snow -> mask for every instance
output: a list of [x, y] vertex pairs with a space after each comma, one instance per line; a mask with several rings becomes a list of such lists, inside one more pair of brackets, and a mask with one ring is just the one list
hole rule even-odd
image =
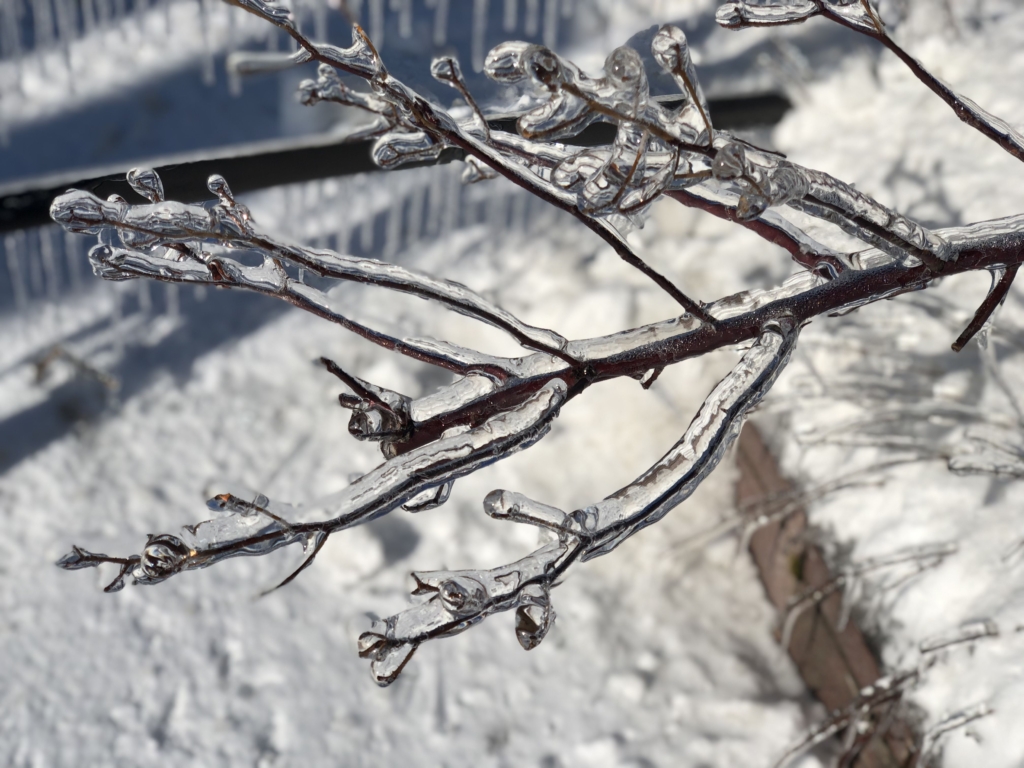
[[[409, 569], [496, 566], [530, 552], [534, 535], [483, 516], [480, 501], [494, 487], [512, 488], [555, 505], [580, 506], [631, 480], [674, 442], [733, 354], [670, 372], [652, 397], [631, 380], [604, 385], [565, 409], [551, 435], [531, 450], [459, 482], [447, 506], [412, 517], [403, 512], [331, 539], [313, 568], [285, 590], [255, 601], [253, 596], [282, 575], [297, 553], [227, 563], [151, 588], [104, 596], [90, 572], [67, 574], [51, 566], [72, 542], [111, 553], [135, 551], [147, 532], [170, 531], [205, 518], [204, 498], [241, 486], [300, 503], [328, 493], [380, 461], [367, 446], [349, 439], [334, 380], [310, 362], [323, 353], [380, 384], [415, 394], [431, 380], [426, 371], [394, 362], [316, 319], [293, 312], [197, 360], [182, 386], [165, 376], [125, 403], [119, 413], [48, 446], [6, 473], [1, 504], [8, 535], [4, 541], [2, 705], [4, 758], [13, 764], [98, 765], [110, 760], [137, 765], [211, 764], [344, 765], [730, 765], [759, 763], [799, 733], [809, 701], [771, 636], [772, 621], [749, 561], [736, 558], [733, 541], [688, 551], [687, 538], [716, 523], [731, 508], [732, 472], [720, 470], [679, 513], [658, 524], [659, 536], [637, 536], [611, 556], [584, 566], [552, 595], [559, 616], [552, 634], [529, 655], [518, 648], [509, 616], [497, 616], [457, 638], [425, 644], [393, 687], [379, 691], [355, 653], [354, 638], [369, 625], [367, 614], [387, 615], [409, 604]], [[514, 238], [488, 252], [470, 242], [445, 257], [528, 319], [587, 335], [631, 323], [628, 292], [641, 314], [667, 315], [671, 306], [597, 243], [569, 225], [564, 237], [531, 240], [528, 254]], [[461, 334], [483, 345], [465, 319], [445, 312], [421, 320], [438, 337]], [[372, 292], [344, 291], [355, 314], [390, 314]]]
[[[13, 765], [536, 765], [541, 766], [768, 765], [821, 716], [771, 633], [777, 625], [746, 556], [737, 556], [735, 539], [706, 535], [732, 515], [734, 472], [726, 461], [682, 507], [608, 556], [574, 568], [552, 596], [558, 620], [543, 644], [527, 654], [515, 640], [511, 617], [499, 615], [455, 638], [425, 644], [393, 687], [378, 690], [355, 652], [355, 639], [372, 620], [409, 606], [410, 570], [495, 567], [535, 548], [535, 533], [485, 516], [480, 502], [494, 487], [511, 489], [564, 509], [590, 504], [639, 475], [678, 439], [705, 396], [738, 358], [728, 350], [666, 370], [648, 393], [632, 380], [603, 383], [569, 404], [539, 445], [458, 482], [446, 506], [415, 515], [401, 512], [331, 538], [313, 567], [282, 591], [254, 599], [298, 562], [298, 551], [232, 561], [155, 586], [102, 594], [113, 572], [63, 573], [51, 564], [74, 544], [113, 554], [136, 552], [149, 532], [171, 532], [209, 517], [203, 501], [225, 491], [306, 503], [334, 492], [381, 461], [371, 447], [349, 438], [335, 380], [312, 362], [324, 354], [363, 378], [414, 396], [448, 381], [447, 375], [389, 356], [320, 320], [258, 298], [243, 305], [217, 293], [145, 310], [135, 283], [1, 317], [0, 418], [10, 420], [78, 381], [71, 365], [58, 364], [41, 386], [34, 381], [33, 353], [58, 341], [99, 368], [125, 372], [123, 403], [63, 429], [22, 457], [19, 435], [5, 449], [0, 496], [0, 762]], [[955, 541], [958, 551], [933, 570], [870, 573], [853, 611], [894, 672], [934, 658], [909, 696], [928, 728], [959, 712], [986, 705], [993, 712], [938, 739], [946, 765], [1016, 766], [1024, 760], [1024, 670], [1019, 660], [1024, 611], [1019, 517], [1024, 487], [1011, 479], [951, 474], [946, 459], [971, 447], [965, 436], [985, 422], [1005, 436], [1020, 434], [1024, 293], [1014, 288], [983, 350], [974, 342], [957, 356], [948, 349], [988, 287], [987, 276], [966, 275], [931, 290], [812, 323], [758, 418], [791, 475], [810, 489], [872, 464], [910, 458], [810, 504], [810, 518], [833, 566], [841, 567], [915, 546]], [[549, 213], [498, 180], [463, 189], [458, 207], [450, 203], [457, 167], [269, 190], [246, 198], [261, 226], [296, 238], [382, 248], [402, 263], [466, 282], [528, 322], [577, 339], [671, 317], [675, 306], [570, 219]], [[863, 52], [790, 86], [799, 105], [770, 137], [792, 160], [832, 174], [927, 224], [941, 227], [1024, 210], [1022, 168], [967, 127], [890, 57]], [[920, 11], [899, 27], [900, 41], [953, 86], [1017, 126], [1024, 124], [1024, 105], [1005, 84], [1024, 69], [1023, 12], [1009, 3], [953, 4], [949, 26]], [[739, 228], [663, 201], [633, 240], [652, 264], [704, 299], [779, 283], [795, 270], [782, 254]], [[496, 331], [411, 299], [347, 285], [336, 294], [353, 316], [503, 354], [514, 347]], [[713, 3], [610, 4], [609, 46], [594, 45], [594, 63], [626, 33]], [[232, 315], [233, 327], [193, 353], [174, 352], [147, 377], [133, 374], [132, 356], [159, 357], [182, 332], [194, 342]], [[976, 621], [995, 621], [1000, 634], [925, 654], [920, 645]], [[762, 31], [726, 35], [735, 50], [749, 50]], [[401, 229], [398, 215], [418, 205], [423, 227]], [[734, 50], [709, 42], [708, 62]], [[82, 335], [114, 311], [120, 321]], [[795, 764], [823, 765], [824, 751]], [[118, 85], [109, 71], [96, 82]]]

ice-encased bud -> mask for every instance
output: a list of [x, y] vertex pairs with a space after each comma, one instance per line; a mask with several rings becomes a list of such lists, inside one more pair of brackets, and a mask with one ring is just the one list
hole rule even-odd
[[163, 581], [178, 572], [189, 558], [189, 550], [181, 540], [174, 536], [166, 534], [151, 536], [142, 552], [136, 579], [139, 584], [153, 584]]
[[555, 613], [551, 606], [547, 589], [539, 585], [529, 585], [522, 590], [521, 596], [522, 604], [516, 609], [515, 620], [515, 628], [517, 640], [524, 649], [528, 651], [538, 646], [548, 632], [555, 619]]
[[371, 78], [381, 74], [384, 70], [380, 57], [367, 34], [359, 24], [352, 24], [352, 44], [349, 48], [341, 50], [334, 49], [334, 53], [342, 58], [347, 66], [352, 68], [358, 74]]
[[487, 54], [484, 64], [484, 71], [486, 75], [497, 82], [508, 83], [520, 82], [527, 77], [522, 57], [533, 44], [521, 41], [510, 41], [498, 45]]
[[127, 209], [127, 204], [104, 201], [89, 192], [71, 189], [55, 198], [50, 209], [51, 218], [70, 232], [86, 234], [97, 234], [106, 226], [117, 222]]
[[122, 281], [136, 278], [138, 276], [122, 271], [119, 267], [117, 251], [112, 246], [105, 244], [99, 244], [91, 248], [88, 254], [88, 259], [95, 275], [103, 279], [114, 281]]
[[235, 204], [235, 198], [225, 178], [219, 174], [211, 174], [207, 180], [207, 186], [210, 192], [217, 196], [221, 203], [227, 207], [233, 207]]
[[163, 202], [165, 198], [164, 187], [161, 179], [155, 170], [146, 168], [132, 168], [126, 175], [126, 180], [135, 192], [152, 203]]
[[646, 75], [641, 58], [635, 50], [627, 46], [620, 46], [612, 51], [606, 59], [604, 65], [605, 72], [616, 85], [632, 89], [641, 84], [646, 84]]
[[434, 58], [431, 63], [430, 72], [433, 78], [438, 81], [452, 85], [463, 82], [463, 78], [459, 62], [455, 58], [446, 56]]
[[663, 25], [653, 37], [651, 45], [652, 56], [659, 65], [669, 73], [687, 72], [692, 63], [688, 42], [682, 30], [674, 25]]
[[274, 3], [266, 2], [266, 0], [233, 0], [236, 4], [260, 17], [264, 18], [273, 23], [288, 29], [295, 29], [293, 13], [288, 7]]
[[586, 181], [596, 175], [607, 163], [611, 156], [610, 150], [596, 148], [583, 151], [566, 159], [554, 168], [551, 174], [551, 180], [558, 186], [569, 191], [578, 191]]
[[756, 218], [765, 212], [771, 203], [769, 199], [762, 195], [755, 193], [746, 193], [741, 195], [738, 201], [736, 209], [737, 218], [741, 221], [748, 221]]
[[444, 607], [456, 618], [469, 617], [480, 613], [485, 606], [487, 598], [487, 591], [483, 584], [473, 578], [462, 575], [456, 575], [439, 584], [438, 593]]
[[461, 176], [461, 180], [463, 184], [471, 184], [486, 180], [494, 179], [498, 176], [497, 172], [474, 156], [468, 156], [465, 161], [466, 166]]
[[375, 163], [382, 168], [393, 168], [410, 162], [432, 160], [438, 157], [443, 147], [430, 136], [423, 131], [392, 130], [380, 137], [374, 145], [371, 151], [371, 155]]
[[720, 149], [716, 155], [712, 165], [712, 173], [717, 180], [731, 180], [743, 177], [747, 169], [746, 155], [742, 147], [736, 143], [730, 143]]
[[375, 682], [382, 687], [388, 686], [397, 678], [411, 658], [418, 646], [414, 644], [387, 644], [376, 651], [371, 661], [371, 674]]
[[559, 90], [544, 104], [520, 116], [517, 121], [517, 131], [525, 138], [555, 140], [565, 138], [579, 133], [597, 117], [585, 100]]

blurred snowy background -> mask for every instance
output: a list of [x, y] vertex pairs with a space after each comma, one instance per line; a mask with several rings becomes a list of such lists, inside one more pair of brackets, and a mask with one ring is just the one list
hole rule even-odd
[[[380, 461], [372, 446], [350, 440], [334, 379], [312, 362], [325, 354], [359, 375], [414, 396], [446, 381], [436, 371], [396, 358], [271, 299], [138, 282], [105, 283], [88, 274], [87, 240], [51, 227], [9, 227], [0, 238], [0, 759], [5, 766], [90, 766], [768, 766], [823, 715], [771, 634], [776, 623], [749, 559], [723, 531], [734, 518], [734, 471], [727, 461], [689, 502], [612, 555], [579, 568], [554, 595], [559, 619], [548, 641], [527, 655], [515, 643], [510, 616], [498, 616], [457, 638], [425, 645], [392, 688], [377, 689], [353, 646], [370, 619], [407, 606], [410, 569], [493, 567], [532, 550], [530, 534], [484, 517], [479, 502], [493, 487], [509, 488], [569, 509], [593, 501], [631, 480], [677, 440], [705, 395], [736, 358], [729, 350], [669, 369], [648, 392], [630, 380], [605, 383], [569, 405], [539, 446], [457, 483], [448, 505], [414, 517], [401, 512], [331, 539], [311, 570], [277, 594], [253, 599], [294, 564], [294, 552], [227, 563], [156, 587], [103, 595], [104, 573], [65, 574], [51, 564], [74, 543], [109, 553], [136, 551], [147, 532], [171, 532], [209, 516], [203, 501], [216, 492], [249, 489], [294, 502], [316, 500]], [[1024, 294], [1014, 288], [987, 341], [955, 355], [948, 348], [987, 289], [987, 276], [966, 275], [927, 292], [813, 323], [759, 418], [788, 473], [808, 489], [842, 486], [812, 502], [811, 521], [836, 570], [918, 545], [954, 542], [958, 551], [937, 569], [917, 574], [872, 572], [862, 580], [854, 608], [891, 672], [917, 665], [924, 644], [978, 625], [1000, 634], [941, 652], [912, 695], [926, 732], [961, 712], [992, 713], [934, 740], [948, 766], [1017, 766], [1024, 761], [1024, 587], [1021, 448]], [[435, 52], [457, 53], [485, 105], [501, 97], [477, 72], [485, 50], [507, 38], [544, 41], [592, 72], [611, 49], [658, 23], [675, 22], [688, 33], [710, 98], [781, 92], [795, 105], [778, 126], [751, 134], [808, 166], [831, 172], [931, 226], [953, 225], [1024, 211], [1024, 169], [964, 126], [891, 56], [851, 33], [818, 21], [787, 29], [731, 33], [716, 29], [713, 0], [367, 0], [350, 3], [396, 75], [432, 92], [426, 65]], [[341, 110], [300, 107], [293, 89], [310, 72], [292, 70], [235, 81], [224, 68], [229, 51], [285, 48], [285, 41], [245, 12], [214, 0], [0, 0], [0, 197], [125, 169], [342, 135], [357, 119]], [[307, 243], [388, 259], [466, 282], [528, 321], [574, 337], [606, 333], [673, 315], [673, 304], [581, 226], [500, 180], [463, 188], [456, 165], [317, 180], [250, 193], [243, 198], [263, 228]], [[1024, 95], [1011, 86], [1024, 74], [1024, 11], [1011, 0], [906, 0], [883, 8], [899, 40], [944, 80], [1016, 126], [1024, 125]], [[776, 284], [796, 270], [783, 253], [744, 231], [665, 200], [632, 240], [652, 264], [702, 299]], [[498, 352], [511, 351], [501, 335], [418, 301], [350, 285], [337, 290], [355, 317]], [[339, 11], [322, 0], [297, 6], [305, 28], [343, 45], [349, 35]], [[954, 476], [950, 461], [965, 472], [1003, 464], [1003, 475]], [[828, 745], [795, 764], [828, 765], [834, 749]]]

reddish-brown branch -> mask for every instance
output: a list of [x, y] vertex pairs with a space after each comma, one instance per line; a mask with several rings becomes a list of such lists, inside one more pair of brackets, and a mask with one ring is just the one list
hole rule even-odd
[[759, 219], [745, 220], [739, 218], [735, 208], [694, 194], [686, 190], [674, 190], [665, 194], [686, 206], [701, 210], [727, 221], [741, 225], [766, 240], [783, 248], [791, 254], [793, 260], [810, 271], [829, 277], [842, 272], [847, 267], [841, 260], [829, 254], [821, 254], [808, 251], [795, 239], [782, 230]]
[[1007, 268], [1000, 279], [992, 288], [977, 310], [972, 320], [951, 346], [953, 352], [959, 352], [984, 325], [995, 310], [1004, 300], [1011, 286], [1020, 265], [1014, 265]]

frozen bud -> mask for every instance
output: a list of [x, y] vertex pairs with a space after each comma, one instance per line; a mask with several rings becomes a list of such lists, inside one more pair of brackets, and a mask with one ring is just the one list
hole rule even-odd
[[233, 207], [235, 204], [235, 200], [231, 190], [225, 178], [219, 174], [213, 174], [208, 177], [207, 186], [210, 192], [217, 196], [222, 204], [228, 207]]
[[392, 168], [409, 162], [433, 160], [439, 156], [443, 146], [426, 133], [421, 131], [393, 130], [380, 137], [374, 145], [371, 151], [371, 155], [375, 163], [382, 168]]
[[461, 176], [461, 180], [463, 184], [471, 184], [486, 180], [497, 178], [497, 172], [474, 156], [467, 156], [465, 163], [466, 166]]
[[484, 70], [488, 77], [498, 82], [507, 83], [521, 82], [529, 77], [526, 67], [526, 55], [532, 49], [538, 47], [534, 44], [518, 41], [504, 42], [492, 49], [488, 54], [484, 63]]
[[646, 82], [646, 76], [641, 58], [635, 50], [625, 45], [614, 50], [607, 58], [604, 64], [604, 69], [607, 75], [617, 84], [631, 88], [642, 82]]
[[127, 209], [125, 203], [104, 201], [89, 192], [72, 189], [54, 199], [50, 209], [51, 218], [70, 232], [90, 234], [97, 234], [106, 226], [118, 222]]
[[357, 645], [358, 655], [362, 658], [368, 658], [373, 656], [387, 644], [388, 640], [384, 635], [371, 631], [361, 633], [357, 641]]
[[664, 25], [658, 31], [652, 40], [651, 49], [652, 54], [658, 64], [668, 72], [687, 71], [691, 64], [691, 58], [687, 39], [681, 29], [673, 25]]
[[126, 180], [135, 192], [152, 203], [162, 202], [165, 198], [164, 187], [161, 179], [154, 169], [133, 168], [126, 174]]
[[190, 555], [190, 551], [181, 540], [174, 536], [166, 535], [151, 536], [142, 553], [139, 568], [140, 575], [136, 578], [139, 584], [155, 584], [168, 578], [181, 570]]
[[418, 646], [414, 644], [386, 644], [371, 655], [371, 674], [375, 682], [382, 687], [390, 685], [399, 675], [409, 661]]
[[559, 58], [549, 49], [543, 46], [535, 45], [524, 53], [523, 58], [526, 73], [535, 81], [550, 87], [564, 83], [568, 78]]
[[761, 215], [768, 208], [770, 203], [769, 199], [762, 195], [754, 193], [748, 193], [740, 196], [737, 206], [737, 218], [742, 221], [746, 221], [754, 219]]
[[440, 584], [438, 591], [441, 600], [446, 609], [457, 618], [469, 617], [480, 613], [484, 608], [487, 598], [487, 592], [484, 586], [477, 580], [467, 576], [457, 575], [446, 580]]
[[747, 162], [745, 153], [741, 145], [734, 143], [730, 143], [718, 151], [713, 162], [712, 171], [715, 178], [719, 180], [730, 180], [743, 177], [747, 169]]
[[451, 57], [437, 57], [431, 63], [430, 71], [433, 78], [441, 82], [447, 83], [452, 85], [462, 82], [463, 78], [460, 66], [457, 60]]

